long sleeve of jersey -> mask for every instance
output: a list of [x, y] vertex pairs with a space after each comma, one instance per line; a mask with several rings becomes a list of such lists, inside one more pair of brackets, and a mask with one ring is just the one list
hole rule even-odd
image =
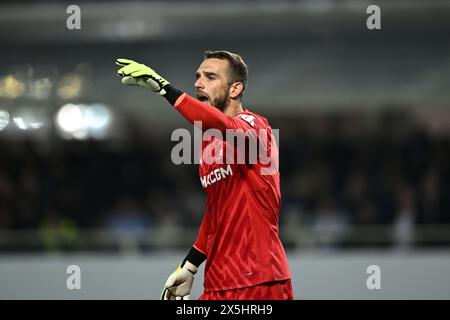
[[182, 96], [180, 96], [174, 106], [189, 122], [194, 123], [194, 121], [201, 121], [203, 130], [207, 130], [213, 128], [223, 132], [227, 129], [247, 129], [248, 125], [240, 121], [226, 115], [214, 107], [200, 101], [184, 93]]
[[207, 250], [207, 239], [209, 231], [209, 219], [205, 213], [198, 233], [197, 238], [193, 245], [193, 247], [202, 253], [206, 256], [208, 255]]
[[214, 128], [224, 133], [226, 129], [243, 129], [243, 130], [251, 128], [250, 124], [242, 120], [227, 116], [223, 112], [208, 104], [200, 101], [182, 92], [170, 85], [165, 86], [167, 93], [166, 98], [189, 122], [194, 123], [194, 121], [201, 121], [203, 130], [206, 130]]

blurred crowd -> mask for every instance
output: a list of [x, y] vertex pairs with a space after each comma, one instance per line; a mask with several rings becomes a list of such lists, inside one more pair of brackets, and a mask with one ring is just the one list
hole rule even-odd
[[[414, 242], [416, 226], [442, 226], [450, 223], [450, 137], [448, 128], [437, 132], [412, 115], [387, 113], [375, 116], [364, 116], [359, 114], [307, 117], [296, 119], [296, 125], [283, 134], [281, 139], [284, 207], [282, 218], [287, 226], [294, 224], [310, 227], [318, 236], [318, 244], [334, 246], [343, 241], [351, 227], [378, 226], [391, 227], [392, 233], [379, 235], [378, 238], [389, 237], [386, 241], [399, 246], [411, 246]], [[434, 245], [447, 241], [443, 239], [434, 241]], [[440, 237], [437, 233], [435, 240]]]
[[[283, 207], [280, 226], [291, 225], [306, 226], [325, 236], [324, 243], [336, 241], [333, 236], [354, 225], [392, 225], [401, 239], [408, 240], [408, 230], [416, 225], [450, 224], [450, 136], [431, 132], [407, 115], [391, 113], [370, 116], [356, 113], [269, 117], [272, 127], [280, 130], [280, 164]], [[173, 165], [169, 154], [174, 145], [169, 136], [154, 136], [150, 139], [145, 133], [130, 130], [126, 143], [119, 144], [106, 141], [69, 141], [56, 138], [45, 148], [31, 138], [15, 141], [0, 137], [0, 230], [39, 229], [50, 248], [53, 244], [46, 231], [60, 228], [64, 239], [69, 240], [76, 237], [77, 230], [96, 228], [135, 234], [145, 233], [147, 227], [165, 228], [176, 225], [197, 228], [200, 224], [205, 204], [205, 198], [198, 176], [197, 165]]]
[[326, 215], [336, 215], [353, 224], [390, 224], [401, 218], [404, 214], [410, 215], [415, 224], [441, 224], [450, 223], [450, 165], [450, 135], [435, 134], [403, 115], [385, 114], [377, 117], [351, 116], [319, 117], [315, 119], [298, 119], [288, 135], [282, 135], [281, 142], [284, 185], [283, 191], [285, 207], [295, 206], [306, 220], [312, 221]]

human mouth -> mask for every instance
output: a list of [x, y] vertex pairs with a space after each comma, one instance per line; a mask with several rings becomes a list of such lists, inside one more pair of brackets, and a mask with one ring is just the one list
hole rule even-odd
[[209, 99], [206, 94], [199, 92], [197, 92], [196, 95], [196, 97], [199, 101], [204, 102], [208, 102], [209, 100]]

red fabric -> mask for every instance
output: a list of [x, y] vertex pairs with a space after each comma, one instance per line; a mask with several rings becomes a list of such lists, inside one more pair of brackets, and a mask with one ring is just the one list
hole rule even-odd
[[223, 132], [226, 129], [236, 129], [240, 128], [244, 129], [249, 128], [248, 123], [241, 121], [237, 118], [228, 116], [216, 108], [206, 103], [200, 101], [184, 93], [177, 100], [174, 106], [189, 122], [194, 123], [194, 121], [202, 121], [202, 128], [205, 130], [213, 128]]
[[293, 300], [293, 292], [291, 282], [291, 280], [285, 280], [283, 281], [266, 283], [250, 287], [235, 289], [219, 291], [206, 292], [202, 294], [199, 298], [199, 300]]
[[[202, 121], [202, 129], [216, 128], [223, 132], [227, 129], [258, 130], [262, 129], [268, 132], [264, 151], [272, 155], [270, 164], [257, 163], [250, 166], [248, 161], [238, 165], [226, 152], [227, 148], [233, 148], [223, 139], [212, 137], [211, 141], [203, 141], [201, 150], [199, 172], [201, 182], [206, 194], [206, 210], [194, 247], [207, 255], [205, 270], [204, 288], [207, 292], [249, 287], [266, 282], [286, 280], [291, 277], [287, 259], [283, 246], [279, 238], [279, 219], [281, 200], [278, 166], [278, 148], [272, 138], [272, 130], [267, 120], [261, 116], [246, 110], [235, 117], [230, 117], [211, 106], [187, 95], [179, 98], [175, 106], [190, 122]], [[270, 174], [262, 174], [262, 170], [271, 167]], [[250, 134], [253, 138], [260, 135]], [[241, 153], [242, 149], [234, 150]], [[224, 163], [217, 163], [222, 159]]]

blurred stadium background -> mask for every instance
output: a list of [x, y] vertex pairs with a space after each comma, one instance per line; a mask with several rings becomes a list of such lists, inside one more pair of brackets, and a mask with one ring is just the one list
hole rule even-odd
[[[191, 246], [202, 217], [205, 200], [195, 165], [174, 166], [169, 155], [175, 143], [169, 137], [174, 128], [193, 129], [164, 100], [136, 88], [122, 88], [115, 73], [115, 58], [124, 57], [147, 62], [179, 88], [193, 94], [194, 74], [207, 49], [224, 49], [240, 53], [249, 65], [250, 78], [244, 105], [270, 119], [273, 128], [280, 128], [280, 152], [283, 205], [280, 233], [290, 258], [296, 299], [321, 298], [450, 298], [450, 49], [450, 1], [401, 0], [389, 1], [323, 0], [309, 1], [80, 1], [29, 1], [0, 1], [0, 298], [89, 298], [156, 299], [165, 279]], [[65, 289], [66, 265], [77, 264], [82, 268], [83, 289], [75, 293]], [[383, 289], [377, 292], [366, 289], [367, 265], [381, 265]], [[371, 31], [366, 28], [366, 8], [372, 4], [380, 5], [382, 30]], [[66, 29], [66, 7], [76, 3], [81, 9], [81, 30]], [[197, 277], [193, 298], [201, 292], [202, 276]]]

